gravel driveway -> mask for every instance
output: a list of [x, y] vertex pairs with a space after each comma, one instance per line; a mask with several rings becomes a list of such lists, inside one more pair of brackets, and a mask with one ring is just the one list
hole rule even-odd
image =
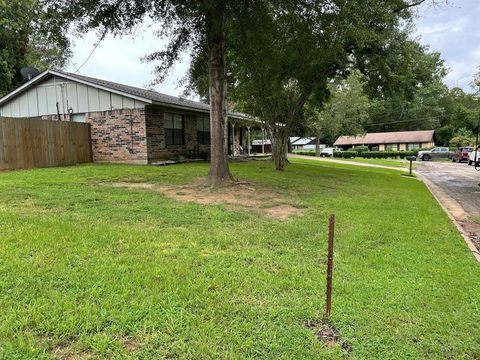
[[480, 188], [478, 184], [480, 183], [480, 171], [476, 171], [473, 166], [469, 166], [464, 163], [442, 162], [437, 162], [431, 161], [425, 162], [419, 161], [416, 171], [418, 172], [440, 188], [459, 203], [469, 215], [480, 217]]

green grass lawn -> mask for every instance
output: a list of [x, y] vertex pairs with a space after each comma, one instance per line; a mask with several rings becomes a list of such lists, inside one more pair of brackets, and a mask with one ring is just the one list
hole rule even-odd
[[351, 359], [478, 359], [480, 355], [480, 268], [454, 227], [422, 183], [415, 179], [402, 177], [398, 171], [294, 159], [283, 173], [275, 172], [271, 163], [259, 161], [232, 164], [233, 174], [266, 191], [273, 189], [304, 210], [304, 214], [285, 221], [268, 218], [248, 209], [223, 205], [204, 205], [173, 200], [152, 189], [130, 189], [107, 186], [109, 182], [145, 182], [159, 184], [187, 184], [208, 173], [208, 163], [195, 163], [164, 167], [116, 165], [89, 165], [0, 173], [0, 359], [56, 358], [223, 359], [334, 359], [348, 356], [338, 347], [327, 349], [304, 324], [308, 321], [321, 318], [324, 307], [325, 263], [328, 214], [337, 215], [332, 322], [352, 347]]

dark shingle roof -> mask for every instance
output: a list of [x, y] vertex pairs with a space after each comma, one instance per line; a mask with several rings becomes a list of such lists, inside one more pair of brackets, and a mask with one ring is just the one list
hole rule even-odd
[[[160, 93], [156, 91], [140, 88], [100, 79], [77, 74], [60, 71], [54, 71], [60, 74], [96, 85], [118, 91], [127, 94], [160, 103], [162, 104], [178, 106], [201, 111], [210, 112], [210, 105], [206, 103], [195, 101]], [[241, 118], [252, 118], [245, 114], [237, 112], [228, 112], [228, 115]]]
[[168, 95], [159, 92], [117, 83], [109, 81], [68, 72], [55, 71], [68, 77], [88, 82], [92, 84], [108, 88], [119, 91], [123, 93], [147, 99], [156, 102], [189, 107], [201, 110], [210, 111], [210, 105], [205, 103], [190, 100]]
[[[74, 73], [65, 72], [56, 70], [47, 70], [42, 73], [0, 99], [0, 105], [10, 100], [19, 94], [25, 91], [35, 84], [52, 75], [60, 76], [73, 81], [79, 81], [94, 87], [97, 87], [124, 95], [132, 97], [145, 102], [150, 103], [206, 112], [210, 112], [210, 106], [209, 104], [168, 95], [151, 90], [126, 85], [114, 82], [86, 76]], [[258, 123], [261, 121], [247, 114], [229, 111], [228, 115], [233, 118], [242, 119]]]

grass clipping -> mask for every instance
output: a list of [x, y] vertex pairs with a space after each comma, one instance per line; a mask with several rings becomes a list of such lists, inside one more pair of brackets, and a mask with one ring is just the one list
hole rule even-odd
[[293, 216], [298, 216], [303, 214], [303, 210], [290, 204], [283, 196], [271, 190], [261, 189], [254, 188], [254, 184], [249, 183], [247, 184], [241, 183], [223, 187], [212, 189], [199, 184], [194, 184], [179, 186], [163, 186], [158, 184], [150, 183], [116, 182], [115, 183], [103, 183], [108, 186], [133, 189], [146, 189], [159, 192], [167, 197], [178, 201], [189, 202], [193, 202], [204, 205], [208, 205], [227, 204], [233, 207], [239, 207], [247, 209], [263, 215], [269, 218], [280, 220], [286, 220]]

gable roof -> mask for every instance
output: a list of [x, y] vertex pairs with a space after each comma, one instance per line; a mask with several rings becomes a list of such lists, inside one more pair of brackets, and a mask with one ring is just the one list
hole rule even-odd
[[310, 144], [315, 141], [315, 138], [313, 137], [307, 137], [303, 138], [299, 138], [291, 144], [294, 145], [306, 145]]
[[[51, 75], [55, 75], [69, 80], [78, 82], [138, 100], [142, 101], [148, 104], [165, 105], [189, 110], [193, 110], [205, 112], [209, 112], [211, 108], [209, 104], [173, 96], [154, 91], [122, 84], [78, 74], [55, 70], [47, 70], [0, 99], [0, 105], [10, 100], [19, 94], [27, 90], [32, 86]], [[243, 119], [256, 120], [246, 114], [237, 112], [228, 112], [229, 116]]]
[[353, 136], [340, 136], [334, 143], [335, 146], [357, 145], [370, 144], [385, 144], [408, 143], [424, 143], [433, 142], [434, 130], [423, 130], [421, 131], [409, 131], [393, 132], [371, 133], [367, 133], [363, 135]]

